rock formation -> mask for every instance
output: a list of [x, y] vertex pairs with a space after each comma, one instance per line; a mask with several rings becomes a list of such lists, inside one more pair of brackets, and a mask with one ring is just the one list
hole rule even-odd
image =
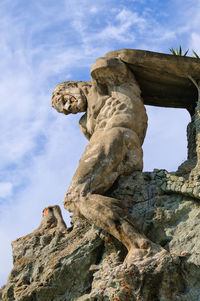
[[[199, 249], [200, 217], [199, 134], [199, 96], [200, 64], [198, 59], [174, 56], [136, 50], [120, 50], [109, 53], [96, 61], [91, 70], [91, 82], [65, 82], [57, 86], [53, 93], [52, 104], [59, 112], [67, 114], [87, 111], [80, 119], [80, 128], [89, 141], [66, 195], [64, 202], [65, 208], [73, 212], [72, 226], [67, 229], [58, 206], [50, 206], [44, 209], [41, 225], [32, 233], [13, 242], [13, 256], [14, 266], [7, 283], [2, 292], [2, 300], [7, 301], [73, 301], [101, 300], [170, 301], [176, 300], [187, 301], [199, 301], [200, 287], [198, 280], [200, 276], [200, 254]], [[156, 170], [142, 173], [142, 147], [147, 125], [147, 118], [143, 100], [145, 104], [186, 108], [190, 113], [192, 118], [187, 130], [188, 142], [188, 158], [177, 171], [169, 173], [165, 170]]]

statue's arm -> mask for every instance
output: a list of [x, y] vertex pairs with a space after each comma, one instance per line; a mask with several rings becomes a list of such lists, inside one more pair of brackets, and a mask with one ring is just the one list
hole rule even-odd
[[86, 124], [87, 122], [87, 113], [86, 113], [80, 118], [79, 122], [79, 126], [82, 132], [87, 139], [90, 140], [91, 136], [91, 135], [87, 130]]

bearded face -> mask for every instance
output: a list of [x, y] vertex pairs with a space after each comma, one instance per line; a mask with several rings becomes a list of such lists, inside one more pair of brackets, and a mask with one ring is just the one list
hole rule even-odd
[[83, 112], [86, 111], [87, 100], [83, 92], [79, 87], [78, 82], [74, 82], [70, 81], [72, 82], [64, 82], [56, 86], [56, 87], [53, 92], [52, 99], [52, 107], [56, 109], [58, 112], [63, 113], [66, 115], [71, 114], [69, 113], [75, 114], [79, 112]]

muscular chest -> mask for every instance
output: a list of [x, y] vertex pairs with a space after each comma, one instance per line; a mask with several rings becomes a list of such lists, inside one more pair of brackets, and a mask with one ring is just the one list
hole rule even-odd
[[88, 115], [87, 128], [92, 135], [95, 130], [104, 128], [114, 119], [121, 119], [120, 116], [124, 116], [128, 114], [132, 111], [132, 103], [127, 99], [121, 99], [113, 97], [109, 97], [105, 102], [101, 108], [98, 113], [94, 111], [92, 112], [88, 112]]

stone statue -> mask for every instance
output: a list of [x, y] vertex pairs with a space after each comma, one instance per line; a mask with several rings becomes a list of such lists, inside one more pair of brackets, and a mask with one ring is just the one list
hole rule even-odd
[[[200, 212], [200, 79], [200, 59], [170, 55], [142, 50], [122, 49], [108, 53], [96, 61], [91, 70], [91, 82], [64, 82], [57, 86], [53, 92], [52, 105], [57, 111], [65, 114], [87, 112], [80, 118], [80, 128], [89, 141], [66, 195], [64, 202], [65, 208], [74, 213], [72, 220], [73, 226], [67, 229], [59, 206], [48, 206], [43, 211], [43, 216], [40, 226], [30, 234], [17, 239], [12, 243], [13, 253], [13, 267], [5, 287], [0, 289], [0, 300], [9, 301], [56, 300], [75, 301], [92, 300], [113, 300], [117, 301], [136, 300], [150, 301], [161, 300], [182, 300], [199, 301], [200, 289], [198, 278], [200, 274], [200, 224], [199, 220]], [[188, 143], [188, 158], [176, 172], [170, 173], [163, 169], [142, 173], [142, 146], [147, 127], [147, 117], [144, 105], [187, 109], [192, 117], [187, 129]], [[128, 250], [127, 258], [122, 245], [101, 229], [116, 237]], [[98, 225], [99, 229], [90, 226], [87, 222]], [[127, 193], [129, 200], [123, 200]]]
[[132, 260], [150, 257], [154, 254], [165, 254], [166, 251], [152, 242], [137, 230], [133, 220], [128, 212], [128, 202], [104, 196], [104, 194], [113, 184], [120, 175], [142, 170], [143, 166], [143, 157], [142, 146], [145, 136], [147, 128], [147, 116], [141, 95], [140, 88], [133, 73], [125, 63], [117, 58], [98, 58], [91, 69], [91, 82], [76, 82], [72, 81], [64, 82], [56, 86], [55, 90], [53, 91], [52, 106], [59, 112], [67, 115], [71, 113], [86, 112], [81, 118], [79, 123], [81, 130], [89, 142], [85, 149], [66, 195], [64, 202], [64, 207], [68, 210], [74, 213], [85, 217], [89, 222], [98, 226], [115, 237], [124, 244], [128, 251], [126, 259], [127, 263]]

